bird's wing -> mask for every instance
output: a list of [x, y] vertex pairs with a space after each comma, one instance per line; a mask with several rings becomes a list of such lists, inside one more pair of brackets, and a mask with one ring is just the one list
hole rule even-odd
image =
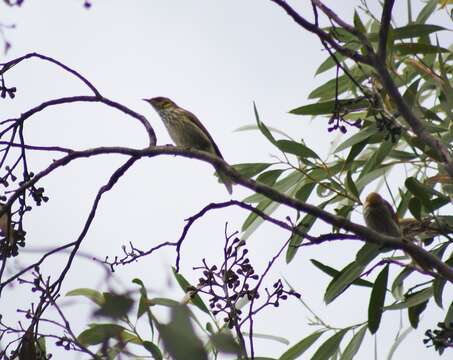
[[394, 221], [398, 224], [399, 222], [398, 216], [396, 214], [391, 204], [387, 201], [383, 199], [385, 205], [388, 209]]
[[195, 115], [189, 111], [185, 110], [188, 117], [196, 126], [202, 130], [204, 134], [208, 137], [212, 144], [217, 156], [222, 159], [223, 159], [223, 157], [219, 149], [211, 136], [208, 131]]

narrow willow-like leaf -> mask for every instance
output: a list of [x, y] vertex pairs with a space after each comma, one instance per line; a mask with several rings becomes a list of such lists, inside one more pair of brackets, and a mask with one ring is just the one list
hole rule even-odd
[[[337, 270], [314, 259], [310, 259], [311, 262], [319, 269], [326, 274], [332, 277], [337, 277], [341, 272]], [[369, 281], [365, 280], [359, 278], [355, 280], [350, 284], [365, 287], [373, 287], [373, 283]]]
[[400, 301], [404, 299], [403, 292], [403, 285], [404, 281], [414, 270], [410, 268], [404, 268], [397, 276], [394, 280], [392, 284], [391, 291], [395, 299], [400, 300]]
[[[190, 284], [181, 273], [177, 273], [175, 268], [172, 268], [174, 277], [180, 286], [183, 291], [186, 292], [191, 286]], [[191, 297], [191, 303], [201, 310], [202, 311], [208, 314], [210, 314], [209, 310], [201, 298], [198, 294], [196, 294]]]
[[351, 97], [351, 99], [345, 99], [324, 101], [306, 105], [293, 109], [289, 112], [292, 114], [299, 115], [313, 115], [311, 116], [319, 115], [332, 114], [336, 110], [346, 108], [350, 111], [357, 111], [365, 109], [369, 106], [368, 100], [362, 99], [358, 100]]
[[438, 278], [434, 279], [432, 287], [433, 287], [433, 296], [436, 303], [440, 308], [443, 308], [443, 291], [446, 284], [446, 279], [441, 279]]
[[356, 256], [356, 259], [341, 270], [340, 274], [329, 283], [324, 296], [324, 301], [328, 304], [348, 288], [362, 273], [365, 268], [380, 252], [379, 246], [367, 243], [359, 251]]
[[286, 351], [280, 356], [278, 360], [294, 360], [299, 358], [304, 352], [310, 348], [323, 333], [322, 331], [318, 332], [318, 331], [313, 333], [301, 340]]
[[415, 329], [418, 327], [419, 321], [420, 316], [425, 309], [426, 309], [428, 302], [429, 301], [426, 301], [412, 307], [408, 308], [408, 315], [411, 326]]
[[271, 164], [265, 163], [242, 163], [240, 164], [236, 164], [232, 166], [232, 167], [242, 175], [246, 177], [251, 178], [255, 176], [268, 168]]
[[329, 338], [320, 346], [311, 359], [312, 360], [325, 360], [329, 358], [334, 355], [334, 353], [338, 351], [341, 341], [346, 333], [351, 329], [347, 328], [339, 331]]
[[367, 325], [365, 325], [360, 328], [352, 338], [351, 340], [345, 349], [340, 359], [341, 360], [353, 360], [358, 351], [359, 350], [364, 338], [367, 329]]
[[[303, 236], [301, 234], [294, 232], [291, 236], [286, 254], [286, 263], [290, 263], [294, 258], [296, 254], [300, 248], [300, 244], [301, 244], [303, 240]], [[306, 214], [302, 219], [296, 227], [296, 228], [300, 233], [305, 234], [309, 231], [314, 224], [317, 219], [314, 215]]]
[[362, 129], [357, 133], [346, 140], [342, 143], [335, 149], [335, 153], [339, 152], [352, 146], [362, 142], [367, 139], [374, 135], [379, 131], [376, 126], [373, 124], [371, 125], [366, 127]]
[[103, 294], [95, 290], [87, 288], [79, 288], [70, 291], [65, 294], [65, 296], [83, 296], [87, 298], [96, 304], [96, 305], [101, 306], [105, 303], [105, 299]]
[[369, 305], [368, 310], [368, 328], [373, 335], [377, 330], [378, 330], [382, 316], [384, 303], [385, 303], [385, 297], [387, 289], [387, 285], [388, 277], [389, 266], [387, 264], [378, 275], [375, 281], [370, 297]]
[[412, 327], [409, 327], [401, 333], [395, 340], [395, 341], [389, 351], [389, 353], [387, 356], [387, 360], [391, 360], [392, 359], [395, 352], [399, 346], [404, 340], [407, 336], [413, 329]]
[[385, 307], [385, 310], [398, 310], [407, 308], [418, 305], [419, 304], [426, 301], [427, 300], [431, 297], [433, 296], [433, 291], [431, 287], [429, 287], [408, 296], [407, 297], [405, 301], [390, 305]]
[[283, 152], [292, 154], [302, 158], [312, 158], [319, 159], [319, 156], [312, 150], [305, 145], [303, 144], [288, 140], [278, 140], [276, 143], [277, 147]]
[[427, 54], [448, 53], [449, 51], [448, 49], [431, 45], [419, 43], [400, 43], [398, 44], [394, 44], [394, 50], [401, 55]]

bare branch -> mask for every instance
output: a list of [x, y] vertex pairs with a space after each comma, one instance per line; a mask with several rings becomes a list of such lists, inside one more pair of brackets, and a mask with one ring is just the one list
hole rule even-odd
[[8, 62], [0, 64], [2, 67], [0, 70], [0, 75], [4, 75], [8, 70], [25, 60], [32, 58], [38, 58], [42, 60], [50, 62], [60, 67], [75, 76], [79, 79], [93, 92], [95, 96], [101, 97], [100, 93], [91, 82], [75, 70], [62, 63], [57, 60], [47, 56], [34, 52], [33, 53], [29, 53], [18, 58], [12, 60]]
[[369, 64], [370, 62], [368, 58], [362, 55], [357, 52], [342, 46], [335, 41], [331, 35], [327, 33], [317, 26], [315, 24], [311, 23], [304, 18], [295, 10], [288, 4], [283, 0], [270, 0], [285, 10], [290, 17], [298, 24], [305, 29], [317, 35], [321, 39], [327, 42], [330, 46], [343, 55], [348, 57], [354, 60], [365, 64]]
[[39, 112], [49, 107], [65, 104], [79, 102], [96, 102], [101, 103], [118, 110], [136, 119], [144, 126], [149, 138], [149, 145], [152, 146], [156, 144], [156, 138], [154, 130], [146, 118], [142, 115], [117, 102], [101, 96], [87, 96], [83, 95], [81, 96], [75, 96], [59, 98], [46, 101], [24, 112], [17, 118], [8, 119], [1, 122], [0, 124], [5, 124], [11, 122], [11, 124], [0, 133], [0, 137], [12, 129], [14, 129], [17, 125], [22, 123], [27, 119]]
[[140, 150], [118, 147], [104, 147], [91, 149], [83, 151], [75, 151], [52, 163], [49, 167], [38, 173], [30, 180], [17, 189], [11, 196], [5, 206], [9, 209], [13, 202], [19, 197], [20, 193], [56, 169], [66, 165], [74, 159], [94, 156], [104, 154], [119, 154], [131, 156], [135, 159], [143, 157], [152, 157], [164, 155], [174, 155], [198, 159], [206, 162], [221, 170], [236, 183], [263, 195], [275, 201], [297, 210], [314, 216], [331, 225], [350, 231], [358, 236], [364, 241], [405, 251], [417, 259], [423, 259], [424, 263], [430, 265], [451, 282], [453, 282], [453, 269], [447, 265], [438, 258], [422, 248], [410, 242], [402, 241], [398, 238], [382, 235], [364, 226], [353, 223], [347, 219], [330, 213], [318, 207], [298, 200], [281, 193], [269, 186], [259, 183], [240, 174], [223, 160], [213, 155], [202, 151], [190, 150], [172, 146], [157, 146]]
[[394, 0], [385, 0], [384, 3], [381, 18], [381, 24], [379, 34], [379, 41], [377, 57], [381, 61], [385, 63], [387, 54], [387, 42], [389, 29], [391, 20], [391, 16], [394, 3]]

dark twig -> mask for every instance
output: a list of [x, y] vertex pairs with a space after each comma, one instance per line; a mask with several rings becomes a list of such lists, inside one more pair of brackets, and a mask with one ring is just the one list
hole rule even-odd
[[294, 21], [305, 29], [317, 35], [321, 39], [325, 41], [333, 48], [340, 53], [356, 61], [364, 63], [369, 65], [369, 59], [355, 51], [344, 47], [339, 44], [333, 39], [331, 35], [327, 33], [317, 26], [315, 24], [311, 23], [304, 18], [295, 10], [284, 0], [270, 0], [285, 10], [287, 13]]
[[35, 114], [49, 107], [76, 102], [99, 102], [116, 109], [136, 119], [144, 126], [149, 138], [149, 145], [152, 146], [156, 144], [156, 139], [154, 131], [147, 119], [142, 115], [134, 111], [119, 103], [101, 96], [87, 96], [83, 95], [79, 96], [64, 97], [46, 101], [36, 106], [21, 114], [19, 118], [7, 119], [0, 123], [1, 125], [9, 122], [13, 123], [7, 127], [0, 133], [0, 138], [4, 134], [17, 126], [16, 124], [20, 124]]
[[38, 58], [42, 60], [50, 62], [60, 67], [75, 76], [79, 79], [93, 92], [95, 96], [101, 97], [101, 95], [92, 83], [78, 72], [57, 60], [47, 56], [34, 52], [33, 53], [29, 53], [18, 58], [12, 60], [8, 62], [0, 64], [2, 67], [0, 70], [0, 75], [4, 74], [10, 69], [25, 60], [32, 58]]
[[385, 0], [384, 3], [381, 18], [381, 24], [379, 32], [379, 40], [377, 56], [384, 64], [386, 62], [387, 50], [387, 42], [389, 29], [391, 21], [391, 16], [394, 3], [394, 0]]
[[38, 173], [30, 180], [26, 182], [11, 195], [5, 206], [9, 208], [23, 190], [33, 185], [39, 180], [55, 170], [66, 165], [74, 159], [94, 156], [104, 154], [120, 154], [139, 158], [144, 157], [152, 157], [166, 155], [176, 155], [191, 158], [195, 158], [209, 163], [221, 170], [236, 183], [263, 195], [275, 201], [294, 209], [314, 216], [331, 225], [350, 231], [358, 236], [364, 241], [405, 251], [415, 258], [424, 260], [424, 263], [429, 264], [449, 281], [453, 283], [453, 269], [432, 254], [415, 244], [378, 233], [364, 226], [353, 223], [347, 219], [330, 213], [316, 206], [301, 201], [281, 193], [273, 188], [243, 176], [221, 159], [213, 155], [202, 151], [190, 150], [172, 146], [159, 146], [140, 150], [120, 147], [104, 147], [91, 149], [83, 151], [75, 151], [52, 163], [49, 167]]
[[79, 236], [75, 242], [74, 247], [68, 259], [67, 263], [57, 280], [53, 283], [51, 287], [54, 293], [58, 293], [64, 279], [71, 266], [72, 262], [77, 254], [79, 248], [89, 229], [96, 214], [97, 208], [102, 197], [106, 192], [110, 191], [113, 187], [118, 181], [126, 172], [126, 171], [140, 158], [136, 156], [131, 157], [120, 167], [112, 174], [109, 180], [105, 185], [101, 187], [96, 196], [89, 214], [82, 230]]

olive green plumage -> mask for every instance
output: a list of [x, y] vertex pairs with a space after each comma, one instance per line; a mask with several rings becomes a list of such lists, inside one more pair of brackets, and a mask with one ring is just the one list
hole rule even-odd
[[367, 226], [371, 229], [382, 234], [395, 237], [401, 237], [402, 233], [398, 221], [397, 217], [391, 205], [378, 194], [373, 192], [366, 197], [363, 213], [364, 219]]
[[[219, 149], [211, 136], [207, 130], [194, 114], [178, 106], [171, 100], [165, 97], [155, 97], [153, 98], [144, 100], [150, 103], [160, 116], [173, 142], [178, 146], [204, 151], [213, 154], [222, 159], [224, 159]], [[232, 181], [220, 172], [217, 171], [220, 177], [230, 194], [232, 193]]]

